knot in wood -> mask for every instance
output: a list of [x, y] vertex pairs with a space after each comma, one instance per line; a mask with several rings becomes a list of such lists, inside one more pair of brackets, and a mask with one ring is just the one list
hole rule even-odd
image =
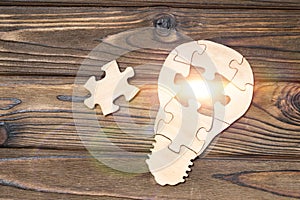
[[0, 146], [4, 145], [8, 139], [8, 131], [7, 127], [3, 124], [0, 124]]
[[277, 100], [276, 104], [283, 114], [285, 116], [290, 119], [290, 120], [296, 124], [299, 124], [300, 122], [300, 87], [297, 85], [288, 85], [282, 89], [281, 93]]
[[175, 29], [176, 25], [176, 21], [174, 16], [170, 14], [161, 14], [157, 16], [156, 17], [153, 22], [154, 26], [157, 28], [161, 29], [170, 30]]
[[300, 86], [298, 89], [298, 94], [297, 92], [294, 96], [293, 94], [292, 100], [291, 103], [292, 101], [292, 106], [293, 106], [299, 114], [300, 110]]

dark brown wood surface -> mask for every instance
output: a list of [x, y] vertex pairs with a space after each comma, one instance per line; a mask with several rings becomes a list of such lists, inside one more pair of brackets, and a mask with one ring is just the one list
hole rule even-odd
[[299, 1], [295, 0], [285, 0], [287, 1], [275, 0], [264, 1], [254, 0], [242, 0], [238, 1], [232, 0], [205, 0], [201, 1], [193, 0], [166, 0], [162, 1], [156, 0], [150, 0], [146, 1], [142, 0], [130, 0], [126, 1], [110, 0], [63, 0], [59, 1], [53, 0], [1, 0], [0, 5], [9, 5], [7, 6], [16, 5], [29, 5], [27, 4], [38, 6], [59, 6], [90, 6], [92, 7], [96, 6], [117, 7], [126, 7], [131, 6], [131, 7], [154, 6], [163, 6], [185, 8], [213, 8], [217, 9], [222, 8], [243, 8], [250, 9], [248, 8], [263, 9], [269, 9], [267, 8], [276, 9], [299, 9], [300, 5]]
[[[166, 1], [162, 3], [154, 1], [129, 1], [126, 8], [124, 2], [110, 1], [63, 1], [59, 3], [52, 1], [1, 1], [0, 6], [0, 173], [0, 199], [184, 199], [279, 199], [300, 198], [300, 40], [299, 1], [288, 1], [284, 3], [273, 1], [210, 1], [199, 3], [195, 1]], [[195, 161], [186, 183], [173, 187], [163, 187], [156, 185], [150, 173], [138, 174], [126, 174], [110, 169], [92, 158], [82, 143], [76, 131], [73, 116], [72, 103], [81, 104], [86, 95], [73, 97], [74, 79], [80, 66], [91, 50], [97, 46], [103, 38], [109, 39], [113, 35], [129, 29], [152, 26], [158, 18], [172, 16], [176, 21], [176, 29], [195, 39], [207, 39], [224, 44], [241, 52], [249, 61], [253, 68], [255, 80], [254, 99], [249, 111], [222, 134], [205, 155]], [[148, 97], [156, 96], [156, 86], [150, 83], [131, 103], [125, 104], [120, 98], [121, 113], [103, 119], [107, 127], [107, 134], [112, 141], [123, 149], [142, 155], [148, 154], [153, 140], [140, 133], [146, 129], [141, 125], [138, 131], [131, 131], [127, 116], [122, 114], [122, 109], [129, 107], [132, 111], [134, 122], [147, 125], [153, 123], [153, 117], [149, 118], [148, 109], [152, 108], [153, 99]], [[169, 52], [148, 49], [127, 54], [118, 60], [122, 67], [151, 63], [159, 68]], [[136, 71], [142, 79], [138, 79], [135, 84], [142, 85], [148, 82], [153, 83], [157, 78], [159, 70], [154, 70], [150, 73], [136, 67]], [[129, 136], [116, 129], [112, 120], [116, 120], [120, 125], [128, 128], [136, 137]], [[114, 152], [107, 151], [108, 155], [114, 156]], [[168, 5], [171, 7], [160, 7], [156, 5]]]

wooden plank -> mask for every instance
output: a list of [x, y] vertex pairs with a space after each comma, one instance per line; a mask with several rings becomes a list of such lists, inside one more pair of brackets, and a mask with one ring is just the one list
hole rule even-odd
[[[23, 7], [0, 7], [0, 162], [0, 199], [178, 199], [287, 199], [300, 198], [299, 188], [300, 184], [300, 128], [299, 39], [299, 1], [290, 0], [283, 3], [278, 0], [235, 2], [231, 0], [219, 1], [162, 1], [130, 1], [124, 2], [87, 0], [64, 0], [57, 2], [51, 0], [1, 1], [0, 5], [23, 5]], [[208, 39], [225, 44], [241, 52], [250, 62], [253, 67], [255, 78], [255, 88], [253, 102], [247, 114], [226, 130], [202, 157], [195, 160], [192, 170], [186, 183], [173, 187], [162, 187], [156, 184], [150, 173], [132, 174], [115, 171], [96, 160], [86, 151], [76, 131], [73, 117], [72, 102], [76, 105], [82, 104], [88, 93], [84, 89], [80, 96], [72, 97], [74, 86], [73, 82], [80, 65], [94, 47], [99, 44], [99, 39], [109, 36], [104, 40], [113, 45], [112, 35], [129, 29], [152, 26], [162, 13], [172, 14], [163, 16], [176, 17], [176, 29], [196, 39]], [[126, 54], [118, 60], [122, 69], [128, 66], [133, 66], [138, 74], [132, 83], [142, 88], [141, 94], [129, 104], [125, 104], [122, 98], [117, 100], [121, 105], [121, 112], [106, 118], [99, 116], [100, 122], [105, 124], [105, 131], [110, 140], [126, 151], [134, 152], [133, 157], [127, 157], [108, 149], [105, 155], [109, 158], [123, 157], [120, 161], [129, 162], [134, 156], [145, 157], [151, 147], [153, 122], [158, 106], [156, 90], [156, 82], [160, 67], [168, 52], [147, 49]], [[107, 145], [101, 141], [103, 136], [95, 135], [98, 130], [96, 126], [96, 131], [87, 133], [87, 137], [100, 140], [90, 145]], [[171, 5], [175, 7], [198, 8], [194, 9], [153, 7], [139, 8], [139, 6]], [[137, 66], [150, 62], [154, 67], [151, 72]], [[117, 6], [113, 8], [96, 8], [96, 6], [108, 6]], [[89, 119], [94, 114], [87, 112], [85, 116]], [[64, 8], [59, 6], [90, 6]], [[31, 7], [48, 5], [52, 7]]]
[[[84, 148], [80, 139], [77, 134], [73, 118], [72, 102], [78, 106], [89, 93], [83, 89], [82, 96], [71, 98], [74, 88], [74, 84], [57, 84], [56, 82], [40, 85], [41, 80], [37, 79], [37, 84], [13, 81], [0, 84], [0, 106], [0, 121], [6, 125], [8, 139], [2, 142], [5, 147], [33, 147], [57, 149], [80, 149]], [[275, 158], [286, 157], [299, 157], [300, 153], [299, 118], [299, 101], [300, 87], [299, 83], [292, 83], [256, 82], [255, 86], [253, 103], [246, 115], [235, 123], [221, 135], [216, 145], [212, 145], [209, 151], [208, 157], [219, 157], [228, 156], [245, 157], [250, 156], [267, 157], [271, 156]], [[158, 106], [156, 85], [144, 85], [144, 81], [142, 76], [133, 83], [141, 88], [140, 94], [128, 105], [122, 98], [117, 101], [121, 106], [121, 110], [113, 115], [106, 117], [98, 116], [101, 124], [105, 124], [105, 131], [110, 140], [128, 151], [148, 153], [152, 143], [152, 129]], [[91, 127], [91, 132], [86, 132], [87, 136], [100, 140], [103, 136]], [[84, 117], [91, 118], [95, 114], [87, 113]], [[107, 143], [100, 142], [104, 147]], [[15, 105], [16, 100], [19, 104]]]
[[[130, 29], [153, 26], [153, 22], [164, 12], [176, 18], [176, 29], [195, 39], [209, 39], [229, 46], [241, 52], [249, 61], [252, 65], [256, 80], [263, 81], [299, 81], [299, 61], [300, 57], [299, 48], [299, 20], [300, 15], [298, 11], [268, 10], [186, 9], [160, 8], [85, 8], [77, 7], [69, 8], [47, 7], [1, 7], [0, 12], [0, 63], [2, 75], [14, 75], [71, 76], [75, 76], [82, 62], [93, 48], [99, 44], [99, 39]], [[121, 60], [121, 64], [136, 65], [144, 62], [161, 65], [169, 52], [149, 50], [148, 51], [129, 54]]]
[[61, 155], [62, 151], [37, 150], [11, 149], [10, 154], [11, 158], [7, 158], [6, 151], [0, 150], [0, 168], [4, 170], [0, 170], [0, 190], [1, 198], [11, 198], [15, 199], [21, 196], [26, 199], [46, 199], [58, 197], [60, 198], [77, 199], [83, 198], [94, 199], [98, 198], [109, 199], [119, 198], [126, 199], [237, 199], [291, 199], [300, 197], [299, 189], [300, 164], [299, 160], [290, 161], [250, 160], [224, 160], [198, 159], [194, 161], [194, 165], [186, 182], [175, 187], [169, 186], [162, 187], [156, 184], [150, 173], [134, 174], [129, 174], [113, 170], [94, 159], [89, 157], [86, 152], [77, 152], [77, 156], [73, 153]]
[[63, 0], [59, 1], [53, 0], [1, 0], [0, 5], [15, 5], [30, 6], [34, 5], [39, 6], [110, 6], [108, 7], [116, 6], [127, 7], [145, 6], [169, 6], [173, 7], [196, 8], [243, 8], [267, 9], [300, 9], [299, 1], [295, 0], [289, 0], [283, 2], [279, 0], [260, 1], [254, 0], [243, 0], [239, 1], [229, 0], [215, 0], [211, 1], [207, 0], [198, 1], [194, 0], [187, 1], [187, 0], [182, 1], [178, 0], [167, 0], [163, 1], [153, 0], [144, 1], [140, 0], [129, 0], [125, 1], [109, 0], [86, 0], [88, 1], [80, 0]]

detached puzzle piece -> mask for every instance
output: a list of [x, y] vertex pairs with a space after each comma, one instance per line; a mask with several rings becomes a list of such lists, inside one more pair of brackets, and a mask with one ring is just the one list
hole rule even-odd
[[134, 72], [133, 68], [129, 67], [122, 73], [119, 70], [119, 66], [115, 60], [108, 63], [101, 68], [106, 74], [104, 78], [98, 81], [97, 82], [94, 76], [90, 77], [84, 86], [91, 93], [91, 97], [85, 99], [84, 103], [88, 108], [93, 109], [97, 103], [100, 106], [102, 111], [105, 116], [119, 110], [119, 106], [118, 106], [113, 103], [115, 99], [123, 95], [124, 95], [126, 100], [129, 101], [139, 92], [138, 88], [129, 84], [127, 79], [134, 76]]

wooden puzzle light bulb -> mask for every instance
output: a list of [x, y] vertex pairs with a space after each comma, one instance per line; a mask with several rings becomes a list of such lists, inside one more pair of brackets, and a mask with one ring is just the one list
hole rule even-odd
[[[175, 48], [169, 55], [165, 61], [160, 73], [158, 83], [158, 95], [160, 103], [160, 108], [157, 115], [154, 128], [155, 134], [155, 142], [151, 153], [147, 162], [150, 172], [154, 175], [156, 181], [161, 185], [175, 185], [181, 182], [184, 182], [184, 178], [188, 176], [187, 172], [190, 171], [191, 160], [202, 154], [215, 137], [245, 113], [250, 105], [252, 100], [254, 79], [250, 65], [242, 55], [229, 47], [209, 41], [201, 40], [183, 44]], [[230, 97], [230, 101], [225, 104], [218, 99], [212, 97], [211, 92], [212, 90], [207, 82], [217, 82], [216, 78], [217, 74], [227, 81], [226, 85], [221, 85], [222, 90], [218, 91], [222, 95]], [[191, 74], [191, 66], [205, 70], [202, 74], [203, 79], [185, 80], [176, 83], [175, 78], [178, 74], [186, 78]], [[212, 106], [213, 112], [208, 115], [199, 111], [202, 103], [199, 99], [213, 102]], [[182, 98], [186, 100], [187, 105], [183, 105], [180, 101]], [[182, 89], [185, 87], [189, 89]]]

